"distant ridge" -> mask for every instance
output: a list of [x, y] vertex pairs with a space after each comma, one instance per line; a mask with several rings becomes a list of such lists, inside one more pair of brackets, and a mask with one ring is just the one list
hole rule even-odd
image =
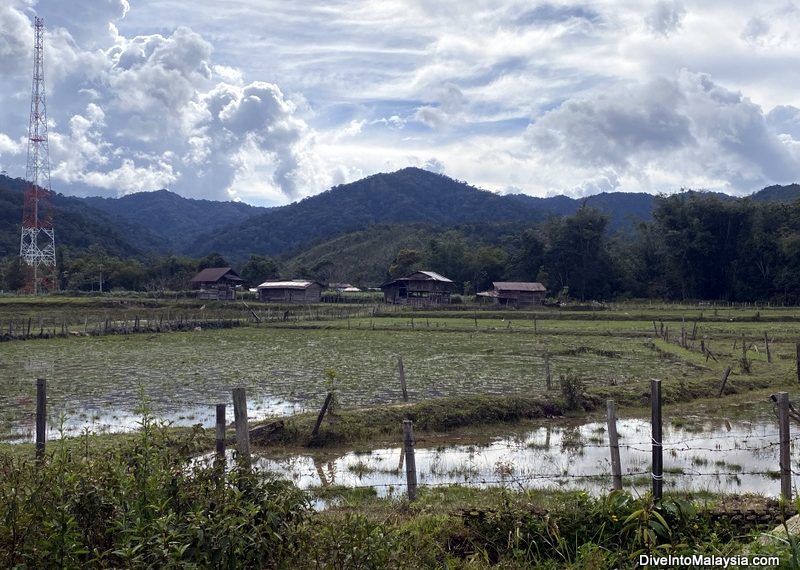
[[[359, 249], [353, 240], [356, 234], [384, 250], [388, 244], [417, 243], [428, 236], [431, 228], [444, 229], [459, 225], [511, 224], [520, 227], [535, 225], [551, 216], [572, 215], [584, 204], [605, 212], [610, 218], [609, 231], [631, 231], [636, 224], [651, 219], [655, 197], [644, 193], [604, 193], [577, 199], [564, 196], [541, 198], [524, 195], [501, 195], [476, 188], [464, 182], [417, 168], [405, 168], [395, 172], [377, 174], [352, 183], [336, 186], [325, 192], [286, 206], [271, 208], [257, 207], [242, 203], [185, 198], [166, 190], [136, 193], [119, 198], [81, 198], [58, 195], [54, 201], [57, 224], [57, 245], [80, 250], [96, 243], [115, 256], [141, 256], [150, 253], [201, 256], [217, 251], [233, 263], [246, 259], [251, 254], [270, 256], [297, 256], [313, 246], [322, 251], [327, 241], [350, 234], [347, 247], [355, 257]], [[14, 255], [18, 249], [24, 181], [0, 175], [0, 256]], [[788, 202], [800, 199], [800, 184], [774, 185], [753, 193], [749, 198], [757, 201]], [[427, 229], [389, 230], [388, 226], [422, 225]], [[385, 240], [376, 243], [370, 236], [371, 229], [377, 231]], [[300, 256], [296, 261], [310, 264], [312, 259]], [[714, 194], [725, 199], [735, 199], [723, 194]]]

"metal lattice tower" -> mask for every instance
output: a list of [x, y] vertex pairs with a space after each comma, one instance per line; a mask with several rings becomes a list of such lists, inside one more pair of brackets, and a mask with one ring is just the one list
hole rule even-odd
[[44, 24], [42, 18], [35, 17], [35, 37], [33, 74], [29, 126], [26, 176], [27, 184], [24, 195], [23, 215], [20, 248], [20, 256], [29, 269], [26, 287], [31, 292], [38, 293], [44, 290], [51, 290], [55, 283], [56, 262], [54, 232], [51, 198], [50, 168], [45, 93], [43, 57], [43, 42]]

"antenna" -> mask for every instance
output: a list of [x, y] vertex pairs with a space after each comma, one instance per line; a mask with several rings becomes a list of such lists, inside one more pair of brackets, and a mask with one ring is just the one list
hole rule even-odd
[[[35, 37], [33, 74], [28, 139], [26, 178], [27, 183], [24, 193], [23, 215], [20, 248], [20, 257], [27, 267], [26, 290], [35, 294], [50, 291], [55, 287], [56, 262], [53, 217], [51, 199], [52, 194], [50, 176], [50, 168], [45, 93], [43, 57], [43, 43], [44, 23], [42, 18], [35, 17]], [[40, 276], [39, 267], [44, 266]]]

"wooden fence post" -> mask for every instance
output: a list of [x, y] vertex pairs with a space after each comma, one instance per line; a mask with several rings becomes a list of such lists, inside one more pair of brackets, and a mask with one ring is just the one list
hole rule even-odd
[[651, 418], [652, 438], [652, 482], [653, 496], [654, 500], [660, 500], [662, 497], [663, 481], [663, 450], [662, 445], [661, 384], [661, 380], [651, 379], [651, 395], [652, 413]]
[[245, 463], [248, 468], [250, 467], [250, 449], [247, 408], [246, 396], [246, 392], [245, 388], [234, 388], [233, 393], [234, 417], [238, 453], [240, 457]]
[[42, 460], [45, 452], [46, 432], [46, 417], [47, 413], [46, 392], [46, 379], [37, 379], [36, 385], [37, 389], [36, 404], [36, 460]]
[[552, 380], [550, 364], [550, 359], [549, 354], [546, 353], [544, 357], [546, 388], [549, 392], [552, 387]]
[[791, 502], [792, 498], [792, 487], [790, 457], [790, 438], [789, 415], [789, 402], [788, 393], [784, 392], [779, 392], [777, 397], [779, 424], [779, 459], [781, 478], [781, 496], [786, 502]]
[[800, 381], [800, 343], [796, 343], [796, 365], [797, 377], [799, 383]]
[[216, 454], [219, 459], [224, 460], [226, 449], [226, 443], [225, 439], [226, 433], [226, 404], [222, 403], [216, 405]]
[[618, 437], [616, 426], [616, 418], [614, 401], [609, 399], [607, 402], [607, 421], [611, 459], [612, 473], [612, 482], [614, 490], [622, 490], [622, 476]]
[[398, 368], [399, 378], [401, 386], [402, 394], [404, 402], [408, 402], [408, 397], [406, 381], [404, 367], [402, 356], [398, 356]]
[[417, 476], [415, 463], [413, 431], [413, 424], [412, 420], [403, 420], [403, 439], [405, 455], [407, 488], [408, 498], [411, 502], [416, 501], [417, 491]]
[[725, 387], [730, 373], [731, 371], [731, 367], [727, 366], [724, 371], [721, 379], [720, 390], [719, 388], [718, 398], [722, 396]]
[[332, 401], [334, 395], [333, 392], [329, 392], [327, 395], [314, 426], [311, 436], [312, 438], [317, 437], [324, 417]]
[[768, 336], [767, 331], [764, 331], [764, 336], [765, 350], [767, 357], [767, 362], [770, 363], [772, 362], [770, 349], [769, 346], [769, 340]]

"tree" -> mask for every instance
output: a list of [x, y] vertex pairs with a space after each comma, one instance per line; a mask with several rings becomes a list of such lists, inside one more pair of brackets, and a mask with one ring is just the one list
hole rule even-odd
[[274, 279], [279, 277], [278, 266], [274, 260], [269, 258], [257, 255], [251, 255], [247, 262], [242, 266], [241, 277], [249, 287], [255, 287], [264, 281], [270, 279]]
[[197, 270], [200, 271], [207, 268], [213, 268], [230, 267], [230, 265], [222, 256], [222, 255], [216, 252], [213, 252], [200, 259], [197, 266]]
[[407, 274], [419, 269], [419, 266], [422, 259], [422, 255], [418, 250], [412, 249], [402, 248], [397, 253], [388, 270], [389, 278], [396, 278]]

